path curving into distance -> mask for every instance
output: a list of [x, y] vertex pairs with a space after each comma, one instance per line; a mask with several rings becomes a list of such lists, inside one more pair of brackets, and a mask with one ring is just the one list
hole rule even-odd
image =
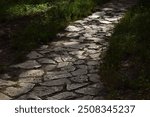
[[56, 41], [43, 46], [30, 52], [27, 56], [28, 59], [24, 62], [19, 64], [10, 66], [11, 72], [6, 73], [0, 75], [0, 99], [7, 99], [5, 100], [14, 99], [37, 99], [35, 100], [43, 99], [50, 100], [57, 99], [55, 100], [62, 99], [92, 100], [99, 99], [104, 99], [103, 84], [100, 80], [99, 72], [100, 62], [101, 62], [103, 53], [107, 50], [109, 38], [111, 35], [114, 27], [124, 15], [128, 8], [132, 6], [135, 2], [128, 0], [112, 0], [112, 1], [102, 6], [100, 10], [85, 18], [84, 19], [75, 21], [66, 28], [64, 33], [59, 33], [58, 35], [59, 39]]

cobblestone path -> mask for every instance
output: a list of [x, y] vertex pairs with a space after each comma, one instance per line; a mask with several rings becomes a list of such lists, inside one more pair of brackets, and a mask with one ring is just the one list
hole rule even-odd
[[114, 27], [117, 22], [123, 17], [126, 10], [130, 7], [135, 3], [128, 0], [114, 0], [102, 6], [98, 11], [87, 17], [81, 20], [76, 21], [71, 24], [66, 28], [64, 33], [60, 33], [56, 36], [60, 37], [57, 41], [44, 45], [37, 49], [30, 52], [27, 56], [28, 59], [24, 62], [19, 64], [10, 66], [11, 72], [1, 74], [0, 79], [0, 99], [37, 99], [35, 100], [44, 99], [50, 100], [57, 99], [69, 99], [86, 100], [90, 99], [92, 100], [99, 99], [103, 99], [103, 85], [100, 79], [99, 73], [100, 61], [101, 63], [103, 53], [107, 50], [109, 37], [110, 37]]

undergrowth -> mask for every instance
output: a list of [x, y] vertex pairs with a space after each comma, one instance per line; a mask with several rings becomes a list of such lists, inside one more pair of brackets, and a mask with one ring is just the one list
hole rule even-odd
[[19, 26], [18, 30], [12, 31], [9, 35], [10, 41], [11, 39], [11, 47], [17, 51], [23, 51], [30, 50], [40, 44], [50, 41], [55, 38], [56, 34], [60, 31], [63, 30], [68, 23], [76, 19], [86, 16], [91, 13], [95, 5], [97, 5], [106, 1], [107, 0], [1, 0], [0, 3], [0, 23], [5, 23], [7, 22], [8, 24], [14, 22], [16, 23], [19, 22]]
[[109, 99], [150, 99], [150, 71], [149, 73], [150, 67], [150, 14], [150, 9], [149, 5], [145, 3], [146, 0], [142, 1], [140, 1], [140, 3], [136, 6], [128, 11], [124, 18], [121, 21], [116, 27], [112, 36], [110, 40], [110, 45], [108, 50], [104, 58], [104, 62], [102, 65], [101, 69], [102, 73], [101, 73], [103, 81], [108, 89], [108, 94], [106, 97]]

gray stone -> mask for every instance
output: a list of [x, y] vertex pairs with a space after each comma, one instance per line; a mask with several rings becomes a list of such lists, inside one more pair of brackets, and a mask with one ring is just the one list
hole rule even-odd
[[43, 57], [44, 56], [40, 54], [35, 51], [33, 51], [26, 56], [30, 59], [35, 59]]
[[57, 55], [54, 59], [55, 61], [59, 63], [62, 62], [64, 61], [60, 58], [62, 57], [58, 57], [61, 55]]
[[89, 61], [88, 60], [87, 65], [91, 66], [92, 65], [97, 65], [101, 63], [98, 61]]
[[40, 87], [36, 87], [32, 90], [33, 91], [28, 94], [36, 96], [40, 97], [45, 96], [55, 93], [56, 93], [62, 90], [64, 88], [62, 86], [52, 87], [38, 86]]
[[71, 99], [76, 97], [78, 96], [74, 93], [72, 92], [64, 92], [60, 93], [51, 97], [46, 98], [49, 100], [58, 100]]
[[100, 23], [105, 24], [110, 24], [113, 23], [105, 20], [104, 20], [100, 20]]
[[90, 87], [84, 87], [86, 88], [82, 88], [75, 91], [75, 92], [87, 95], [98, 95], [98, 94], [100, 90], [98, 89], [97, 89]]
[[56, 80], [50, 80], [43, 83], [40, 83], [40, 85], [45, 86], [53, 86], [64, 85], [72, 83], [67, 79], [58, 79]]
[[103, 11], [97, 11], [99, 12], [95, 12], [94, 14], [100, 16], [104, 16], [105, 14], [105, 12]]
[[10, 87], [6, 88], [4, 92], [6, 94], [12, 97], [18, 96], [24, 94], [28, 92], [32, 89], [34, 89], [32, 88], [36, 85], [29, 83], [22, 83], [18, 84], [18, 86]]
[[11, 67], [18, 68], [29, 69], [40, 68], [42, 66], [38, 63], [36, 62], [38, 61], [33, 60], [29, 60], [23, 63], [11, 66]]
[[72, 51], [82, 50], [85, 46], [81, 44], [76, 44], [72, 45], [65, 46], [70, 49], [68, 50], [69, 52]]
[[48, 45], [42, 45], [40, 48], [40, 50], [44, 50], [48, 48], [50, 46]]
[[23, 72], [18, 76], [21, 77], [23, 78], [24, 77], [41, 77], [44, 73], [44, 71], [39, 69], [40, 70], [30, 70]]
[[86, 69], [79, 69], [73, 72], [72, 73], [73, 76], [84, 75], [88, 73]]
[[79, 83], [81, 84], [77, 83], [73, 83], [75, 84], [67, 84], [67, 90], [72, 90], [80, 88], [87, 85], [87, 83]]
[[58, 48], [54, 48], [50, 51], [57, 52], [62, 52], [66, 51], [66, 49], [62, 47], [56, 47]]
[[[86, 33], [90, 34], [89, 35], [93, 35], [97, 33], [99, 31], [97, 30], [89, 29], [91, 30], [87, 30]], [[92, 36], [89, 37], [89, 36], [86, 37], [89, 38]]]
[[44, 70], [45, 69], [47, 71], [51, 71], [55, 69], [56, 67], [56, 65], [53, 65], [52, 64], [45, 66]]
[[[91, 54], [90, 57], [94, 60], [99, 60], [100, 58], [100, 53], [95, 53], [97, 54]], [[94, 64], [94, 63], [93, 62], [93, 64]]]
[[78, 45], [80, 43], [78, 42], [66, 42], [62, 44], [65, 46], [69, 46], [69, 47], [74, 45]]
[[86, 21], [82, 20], [78, 20], [74, 22], [75, 24], [78, 23], [84, 25], [85, 22], [86, 24]]
[[[90, 27], [94, 30], [99, 31], [101, 28], [99, 26], [95, 25], [90, 25]], [[97, 21], [97, 20], [96, 19], [96, 21]]]
[[0, 100], [8, 100], [12, 99], [12, 98], [2, 93], [0, 93]]
[[66, 71], [62, 71], [60, 72], [54, 71], [56, 72], [46, 72], [48, 73], [44, 76], [44, 80], [51, 80], [63, 78], [71, 77], [72, 75]]
[[89, 96], [85, 96], [77, 98], [75, 99], [77, 100], [92, 100], [93, 98], [93, 96], [87, 95]]
[[89, 16], [89, 18], [94, 19], [96, 19], [100, 17], [100, 16], [96, 14], [91, 14], [93, 15]]
[[87, 48], [92, 49], [99, 49], [101, 47], [99, 45], [93, 44], [89, 44], [89, 47]]
[[101, 10], [106, 11], [113, 11], [115, 9], [111, 8], [104, 8]]
[[82, 28], [74, 26], [69, 26], [64, 30], [71, 32], [78, 32], [84, 29], [82, 29]]
[[61, 57], [64, 62], [70, 62], [74, 61], [74, 58], [72, 57], [68, 54], [69, 55], [62, 55]]
[[69, 52], [69, 54], [76, 55], [81, 55], [85, 52], [83, 51], [72, 51], [74, 52]]
[[112, 17], [114, 18], [106, 18], [104, 19], [110, 22], [118, 21], [120, 19], [116, 17]]
[[77, 68], [82, 69], [87, 69], [88, 68], [87, 65], [78, 65]]
[[48, 58], [42, 58], [38, 60], [40, 63], [47, 64], [56, 64], [55, 61], [52, 60]]
[[83, 36], [86, 38], [91, 38], [93, 36], [91, 34], [85, 33]]
[[65, 36], [71, 38], [76, 38], [80, 36], [78, 33], [69, 33]]
[[61, 40], [57, 41], [51, 42], [51, 45], [49, 46], [58, 47], [62, 47], [62, 46], [65, 41], [64, 40]]
[[74, 62], [74, 64], [79, 65], [84, 64], [86, 62], [83, 60], [78, 60]]
[[0, 79], [0, 87], [2, 87], [11, 86], [16, 84], [17, 83], [12, 81], [6, 80], [4, 80]]
[[71, 72], [76, 70], [76, 67], [70, 65], [62, 68], [60, 69], [63, 71]]
[[101, 42], [101, 39], [100, 38], [96, 38], [92, 37], [93, 38], [87, 38], [86, 40], [97, 42]]
[[57, 67], [58, 68], [66, 67], [71, 63], [67, 62], [62, 62], [58, 64]]
[[88, 81], [88, 77], [85, 75], [83, 75], [79, 76], [81, 75], [74, 77], [70, 78], [72, 81], [80, 83], [87, 82]]
[[91, 30], [93, 29], [89, 26], [84, 25], [86, 26], [84, 26], [86, 32], [90, 31]]
[[89, 80], [93, 82], [100, 82], [100, 76], [97, 74], [88, 74]]
[[37, 83], [41, 83], [42, 82], [42, 78], [40, 77], [29, 77], [27, 78], [21, 78], [17, 81], [20, 83], [32, 83], [36, 84]]
[[39, 53], [44, 54], [44, 55], [49, 53], [50, 51], [47, 49], [39, 51]]
[[86, 50], [89, 55], [95, 54], [99, 52], [100, 51], [94, 50]]
[[77, 55], [75, 56], [79, 59], [86, 59], [88, 57], [85, 55]]
[[43, 100], [39, 97], [31, 94], [26, 94], [24, 95], [23, 95], [17, 98], [17, 100]]

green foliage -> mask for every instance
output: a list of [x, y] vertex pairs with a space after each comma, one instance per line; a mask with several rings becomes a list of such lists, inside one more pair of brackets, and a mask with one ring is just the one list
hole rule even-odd
[[10, 36], [11, 40], [12, 47], [17, 51], [24, 51], [29, 50], [33, 48], [42, 43], [52, 40], [59, 31], [63, 29], [68, 23], [69, 22], [82, 17], [86, 16], [92, 12], [94, 6], [98, 4], [103, 3], [108, 0], [1, 0], [0, 3], [0, 23], [3, 22], [7, 22], [11, 24], [11, 22], [20, 22], [18, 30], [11, 32]]
[[94, 6], [95, 1], [93, 0], [43, 0], [4, 0], [0, 1], [0, 13], [1, 17], [0, 18], [0, 22], [8, 22], [20, 20], [20, 19], [24, 21], [25, 20], [25, 25], [20, 25], [21, 29], [17, 30], [16, 32], [12, 32], [10, 35], [12, 47], [17, 50], [30, 50], [30, 49], [35, 47], [40, 44], [49, 41], [53, 38], [55, 37], [56, 33], [57, 33], [65, 27], [67, 23], [76, 19], [87, 15], [90, 14]]
[[147, 94], [144, 92], [150, 90], [150, 71], [149, 73], [150, 65], [150, 14], [150, 9], [142, 5], [140, 5], [130, 10], [123, 19], [122, 19], [120, 24], [116, 26], [115, 30], [110, 40], [110, 46], [104, 59], [105, 60], [103, 65], [101, 69], [104, 82], [109, 86], [111, 87], [110, 89], [126, 91], [127, 90], [132, 90], [133, 95], [134, 94], [135, 94], [136, 98], [139, 98], [137, 92], [137, 94], [133, 93], [134, 92], [139, 91], [143, 94], [142, 98], [146, 98]]

